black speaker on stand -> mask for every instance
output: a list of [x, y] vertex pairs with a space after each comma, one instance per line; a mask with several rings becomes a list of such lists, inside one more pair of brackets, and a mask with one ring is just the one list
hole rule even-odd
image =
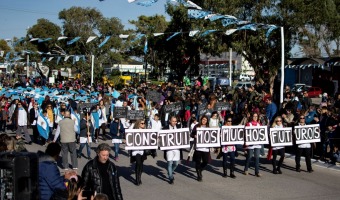
[[36, 153], [24, 152], [2, 152], [0, 155], [0, 200], [18, 200], [20, 199], [31, 200], [39, 199], [38, 182], [38, 156]]

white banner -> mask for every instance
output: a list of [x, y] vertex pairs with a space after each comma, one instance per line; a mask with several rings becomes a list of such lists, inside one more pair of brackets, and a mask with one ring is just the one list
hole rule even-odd
[[267, 126], [246, 126], [245, 129], [245, 135], [244, 133], [245, 143], [247, 145], [265, 144], [269, 144]]
[[221, 131], [221, 145], [231, 145], [244, 144], [244, 126], [222, 126]]
[[294, 132], [296, 140], [296, 144], [311, 143], [315, 142], [319, 142], [321, 141], [320, 136], [320, 129], [319, 124], [312, 124], [314, 125], [296, 126], [294, 128]]
[[158, 135], [157, 130], [149, 129], [125, 129], [125, 133], [126, 143], [125, 150], [135, 150], [154, 149], [158, 149], [158, 144], [157, 139], [158, 141]]
[[293, 145], [292, 136], [292, 128], [290, 127], [286, 127], [288, 128], [270, 128], [270, 137], [271, 145], [272, 147], [285, 146], [291, 146]]
[[185, 148], [190, 148], [190, 135], [189, 128], [182, 128], [182, 129], [162, 130], [161, 129], [158, 133], [159, 143], [160, 150], [178, 149]]
[[197, 128], [196, 142], [196, 146], [197, 148], [206, 147], [219, 147], [221, 146], [220, 141], [220, 128]]

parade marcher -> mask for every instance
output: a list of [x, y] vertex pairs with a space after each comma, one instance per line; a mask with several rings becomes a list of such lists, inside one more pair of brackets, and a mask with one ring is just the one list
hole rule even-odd
[[[296, 170], [297, 172], [301, 172], [300, 166], [301, 168], [300, 162], [301, 156], [304, 152], [305, 156], [305, 158], [307, 169], [308, 172], [311, 173], [313, 172], [311, 161], [311, 144], [309, 143], [306, 143], [302, 144], [298, 144], [296, 152], [295, 160], [296, 164]], [[298, 124], [296, 125], [301, 126], [305, 126], [305, 117], [304, 115], [300, 115]]]
[[60, 134], [60, 139], [62, 150], [62, 161], [63, 167], [65, 170], [69, 169], [68, 156], [69, 151], [70, 155], [73, 169], [77, 169], [78, 167], [77, 155], [76, 142], [76, 137], [75, 132], [77, 128], [75, 125], [74, 121], [70, 118], [70, 113], [69, 111], [65, 111], [64, 117], [65, 118], [60, 121], [55, 134], [54, 141], [55, 143]]
[[99, 113], [100, 107], [101, 106], [97, 105], [91, 109], [91, 121], [93, 125], [95, 131], [93, 132], [95, 133], [91, 133], [92, 140], [96, 143], [98, 143], [98, 137], [100, 126], [101, 126], [100, 121], [100, 117]]
[[[195, 166], [197, 175], [197, 179], [200, 183], [202, 180], [202, 170], [207, 166], [210, 155], [210, 148], [204, 147], [200, 147], [202, 148], [196, 148], [193, 157], [193, 161], [195, 162]], [[190, 136], [196, 140], [197, 136], [197, 128], [207, 128], [209, 127], [208, 118], [207, 116], [202, 116], [200, 121], [193, 129]]]
[[112, 141], [114, 145], [114, 151], [115, 155], [114, 156], [114, 160], [117, 161], [119, 160], [119, 147], [121, 142], [122, 144], [122, 139], [125, 133], [125, 129], [122, 123], [119, 118], [116, 118], [111, 122], [110, 127], [110, 133], [112, 137], [113, 140]]
[[5, 105], [0, 105], [0, 132], [1, 132], [5, 133], [6, 131], [6, 124], [8, 117], [8, 113], [5, 108]]
[[77, 157], [80, 158], [81, 158], [82, 151], [85, 146], [86, 146], [87, 154], [87, 159], [89, 160], [93, 159], [91, 157], [91, 145], [92, 141], [91, 134], [94, 130], [93, 126], [90, 120], [90, 113], [86, 112], [85, 112], [83, 117], [80, 122], [80, 127], [79, 142], [80, 144], [79, 149], [77, 153]]
[[[234, 175], [236, 150], [237, 150], [235, 145], [223, 145], [221, 151], [222, 149], [223, 157], [223, 177], [227, 178], [227, 163], [228, 157], [229, 155], [230, 162], [229, 167], [230, 165], [230, 177], [232, 178], [236, 178], [236, 176]], [[232, 126], [232, 119], [231, 117], [227, 117], [227, 118], [224, 125], [227, 126]]]
[[102, 132], [102, 137], [105, 142], [106, 138], [106, 129], [105, 131], [107, 122], [108, 121], [106, 115], [106, 107], [104, 103], [104, 101], [102, 98], [99, 102], [99, 110], [100, 129], [99, 129], [98, 130], [98, 134], [99, 136], [99, 132], [101, 128]]
[[[249, 146], [245, 146], [246, 152], [246, 158], [245, 162], [244, 175], [248, 175], [248, 170], [251, 158], [254, 156], [255, 160], [255, 174], [257, 177], [261, 177], [262, 176], [259, 172], [259, 160], [261, 145], [247, 145]], [[248, 126], [261, 126], [261, 124], [259, 122], [258, 115], [257, 113], [253, 113], [251, 116], [249, 122], [245, 125]]]
[[[272, 147], [272, 153], [273, 157], [272, 160], [273, 170], [273, 174], [282, 174], [281, 168], [284, 160], [285, 154], [285, 147], [281, 146], [279, 147]], [[283, 128], [283, 119], [279, 116], [277, 116], [274, 121], [272, 125], [272, 128]], [[276, 157], [277, 159], [277, 155], [280, 155], [280, 158], [278, 162], [277, 163]]]
[[53, 139], [52, 131], [53, 131], [55, 118], [54, 113], [52, 106], [52, 104], [48, 104], [46, 108], [48, 118], [50, 122], [49, 127], [49, 140], [52, 141]]
[[[138, 187], [141, 183], [142, 185], [141, 177], [143, 170], [143, 161], [147, 159], [147, 155], [145, 154], [144, 150], [132, 150], [131, 153], [130, 161], [131, 163], [136, 162], [135, 166], [136, 184]], [[145, 125], [145, 120], [137, 120], [134, 125], [133, 129], [145, 129], [146, 123]]]
[[97, 155], [94, 159], [89, 161], [84, 167], [82, 173], [82, 177], [84, 180], [84, 190], [88, 190], [93, 191], [97, 193], [101, 193], [106, 194], [109, 198], [109, 200], [123, 200], [123, 197], [120, 184], [119, 177], [115, 164], [109, 160], [109, 156], [111, 149], [109, 145], [105, 143], [98, 144], [96, 151]]
[[[167, 167], [169, 182], [170, 184], [174, 184], [174, 178], [173, 174], [178, 165], [180, 160], [181, 160], [181, 153], [182, 153], [180, 149], [171, 149], [173, 150], [168, 150], [164, 151], [164, 158], [167, 162]], [[162, 129], [165, 130], [169, 130], [178, 129], [181, 127], [177, 126], [177, 118], [174, 116], [173, 115], [170, 119], [169, 125], [166, 126]]]
[[36, 143], [38, 143], [39, 138], [39, 134], [37, 126], [37, 121], [39, 114], [38, 104], [36, 101], [33, 106], [34, 107], [30, 109], [29, 114], [30, 115], [29, 119], [31, 126], [31, 127], [33, 131], [33, 141]]
[[15, 124], [17, 125], [16, 136], [20, 138], [23, 131], [25, 136], [25, 141], [27, 144], [31, 144], [32, 142], [27, 128], [28, 120], [26, 108], [24, 108], [21, 102], [18, 102], [18, 103], [13, 115], [15, 116], [16, 122]]

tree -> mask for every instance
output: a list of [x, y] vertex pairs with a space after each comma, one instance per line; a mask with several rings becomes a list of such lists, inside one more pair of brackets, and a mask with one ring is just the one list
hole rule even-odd
[[6, 41], [2, 39], [0, 41], [0, 51], [4, 51], [4, 53], [3, 57], [0, 57], [0, 62], [4, 62], [5, 61], [5, 57], [6, 53], [10, 51], [11, 49], [8, 45]]

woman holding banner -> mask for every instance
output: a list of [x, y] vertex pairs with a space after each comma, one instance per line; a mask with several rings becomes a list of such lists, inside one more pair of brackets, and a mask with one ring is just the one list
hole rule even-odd
[[[130, 161], [131, 163], [136, 162], [135, 168], [136, 180], [136, 184], [138, 187], [141, 183], [142, 185], [141, 177], [143, 170], [143, 163], [147, 158], [147, 156], [144, 150], [132, 150], [131, 153]], [[137, 120], [134, 125], [133, 129], [145, 129], [145, 121], [144, 119], [142, 120]]]
[[[202, 148], [196, 148], [194, 153], [193, 156], [193, 161], [195, 162], [195, 166], [197, 174], [197, 179], [200, 183], [202, 180], [202, 171], [206, 166], [208, 163], [209, 158], [210, 154], [210, 148], [206, 147]], [[200, 121], [193, 129], [191, 133], [191, 137], [195, 139], [196, 142], [197, 136], [197, 128], [209, 128], [208, 117], [204, 115], [205, 116], [202, 116]]]
[[[311, 144], [309, 143], [306, 143], [302, 144], [298, 144], [298, 145], [295, 158], [296, 166], [296, 170], [297, 172], [301, 172], [300, 166], [301, 168], [300, 162], [301, 156], [304, 152], [305, 155], [305, 158], [307, 169], [309, 173], [312, 173], [313, 171], [311, 163]], [[299, 116], [299, 120], [297, 126], [304, 126], [306, 125], [305, 120], [305, 114], [304, 116], [303, 114]]]
[[[285, 155], [285, 147], [283, 146], [279, 147], [273, 147], [272, 150], [272, 156], [273, 156], [272, 160], [273, 170], [273, 174], [282, 174], [282, 172], [280, 169], [282, 165]], [[272, 128], [283, 128], [283, 119], [279, 116], [277, 116], [274, 121], [272, 125]], [[278, 162], [277, 161], [276, 159], [277, 155], [280, 155], [280, 158]]]
[[[246, 161], [244, 171], [244, 175], [248, 175], [248, 170], [251, 158], [254, 154], [255, 162], [255, 174], [257, 177], [261, 177], [261, 175], [259, 172], [259, 157], [260, 153], [261, 145], [247, 145], [249, 146], [245, 146], [246, 154]], [[261, 126], [261, 124], [259, 122], [259, 118], [258, 113], [253, 113], [250, 118], [249, 122], [245, 125], [248, 126]]]
[[[230, 177], [232, 178], [236, 178], [236, 176], [234, 174], [235, 158], [236, 150], [236, 146], [234, 145], [224, 145], [226, 146], [222, 146], [223, 160], [223, 177], [227, 178], [227, 167], [228, 155], [230, 159]], [[224, 126], [232, 126], [232, 118], [228, 116], [225, 122]]]

